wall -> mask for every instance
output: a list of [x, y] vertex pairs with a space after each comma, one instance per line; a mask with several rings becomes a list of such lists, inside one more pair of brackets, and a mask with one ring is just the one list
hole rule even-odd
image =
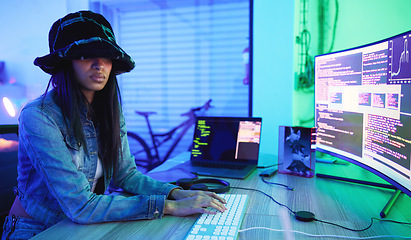
[[260, 147], [261, 155], [259, 165], [271, 165], [277, 163], [278, 141], [278, 130], [280, 125], [292, 125], [293, 79], [293, 46], [294, 2], [287, 0], [254, 0], [254, 7], [253, 62], [253, 116], [259, 116], [263, 118], [262, 131], [262, 141]]
[[[276, 158], [278, 142], [278, 125], [288, 125], [292, 124], [293, 80], [293, 38], [294, 2], [287, 0], [254, 0], [254, 69], [253, 76], [254, 80], [253, 91], [253, 115], [263, 117], [263, 132], [261, 148], [262, 155], [269, 155], [268, 160], [261, 162], [260, 165], [274, 164], [277, 160]], [[43, 92], [50, 77], [33, 64], [33, 60], [48, 53], [48, 42], [47, 38], [49, 29], [54, 21], [69, 12], [88, 8], [88, 0], [82, 0], [68, 1], [64, 0], [39, 0], [35, 1], [25, 0], [18, 0], [14, 1], [0, 1], [0, 32], [6, 36], [1, 39], [0, 50], [0, 61], [5, 61], [9, 79], [15, 79], [16, 84], [27, 86], [26, 96], [29, 101]]]
[[2, 37], [0, 47], [1, 54], [0, 59], [6, 63], [6, 69], [8, 77], [13, 82], [27, 86], [30, 90], [28, 94], [38, 88], [42, 82], [47, 82], [48, 78], [39, 68], [34, 66], [33, 62], [36, 57], [44, 55], [48, 53], [48, 32], [50, 27], [55, 20], [66, 12], [65, 5], [65, 0], [48, 1], [44, 0], [36, 1], [21, 0], [17, 1], [0, 1], [0, 31], [2, 35], [8, 37]]
[[[49, 75], [44, 73], [40, 68], [34, 66], [33, 62], [36, 57], [43, 56], [49, 53], [48, 42], [48, 33], [50, 28], [54, 21], [71, 11], [88, 8], [88, 0], [76, 0], [72, 1], [66, 0], [38, 0], [34, 1], [30, 0], [16, 0], [14, 1], [0, 1], [0, 31], [2, 35], [0, 42], [0, 61], [5, 61], [6, 79], [6, 84], [0, 84], [0, 95], [6, 92], [17, 97], [23, 96], [26, 101], [33, 99], [43, 93], [49, 81]], [[12, 124], [17, 123], [17, 117], [8, 119], [4, 114], [3, 109], [0, 109], [0, 124]]]
[[365, 44], [386, 38], [406, 31], [411, 30], [411, 16], [410, 11], [411, 5], [411, 1], [407, 0], [393, 0], [389, 1], [383, 0], [361, 0], [363, 1], [350, 0], [340, 1], [339, 8], [340, 9], [339, 20], [336, 33], [335, 50], [340, 50], [353, 47], [358, 45]]
[[[338, 19], [336, 27], [334, 47], [331, 51], [336, 51], [346, 49], [380, 40], [406, 31], [411, 30], [411, 14], [408, 13], [411, 6], [411, 1], [407, 0], [393, 0], [389, 1], [383, 0], [341, 0], [337, 1], [315, 0], [308, 0], [307, 9], [308, 13], [307, 18], [307, 28], [311, 36], [311, 41], [309, 53], [313, 57], [319, 53], [318, 48], [318, 8], [321, 2], [326, 9], [325, 14], [327, 23], [325, 38], [325, 49], [328, 50], [331, 45], [332, 31], [336, 9], [336, 1], [338, 4]], [[295, 90], [293, 96], [294, 100], [293, 109], [293, 125], [307, 126], [309, 127], [314, 126], [314, 93], [311, 91]], [[302, 8], [301, 0], [295, 0], [295, 22], [294, 29], [296, 37], [301, 30], [298, 23], [301, 21], [300, 12]], [[294, 64], [294, 71], [297, 75], [298, 69], [297, 60]], [[294, 55], [297, 59], [298, 53], [298, 46], [296, 43]]]

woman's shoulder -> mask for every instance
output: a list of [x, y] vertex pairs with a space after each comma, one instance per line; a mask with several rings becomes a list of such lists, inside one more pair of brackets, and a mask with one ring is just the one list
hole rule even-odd
[[34, 108], [44, 108], [51, 107], [54, 105], [56, 105], [55, 98], [55, 94], [54, 90], [52, 90], [50, 91], [27, 103], [22, 109], [22, 111], [27, 109]]
[[56, 104], [55, 97], [55, 91], [51, 90], [26, 104], [22, 109], [20, 113], [20, 117], [27, 115], [32, 116], [33, 114], [48, 115], [53, 114], [53, 115], [57, 114], [60, 115], [61, 111], [59, 106]]

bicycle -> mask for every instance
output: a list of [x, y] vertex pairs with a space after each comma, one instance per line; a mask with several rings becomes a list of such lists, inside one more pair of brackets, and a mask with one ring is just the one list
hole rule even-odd
[[[153, 132], [149, 118], [150, 115], [157, 114], [156, 112], [144, 112], [136, 111], [135, 113], [144, 117], [148, 128], [152, 146], [149, 146], [145, 140], [135, 132], [127, 132], [131, 152], [135, 159], [136, 165], [145, 169], [147, 172], [160, 165], [167, 160], [175, 149], [177, 145], [186, 133], [195, 122], [197, 116], [200, 111], [204, 112], [211, 108], [211, 98], [203, 105], [196, 108], [192, 108], [187, 112], [180, 115], [185, 116], [189, 118], [179, 124], [179, 125], [164, 133], [155, 133]], [[161, 159], [159, 152], [159, 147], [173, 138], [173, 137], [177, 132], [178, 134], [165, 154]], [[190, 150], [191, 144], [189, 148]]]

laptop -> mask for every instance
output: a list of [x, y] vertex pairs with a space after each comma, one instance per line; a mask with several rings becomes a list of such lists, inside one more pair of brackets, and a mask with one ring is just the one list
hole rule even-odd
[[240, 117], [197, 117], [194, 130], [193, 145], [191, 152], [189, 170], [193, 173], [198, 175], [229, 178], [244, 179], [257, 167], [258, 161], [261, 132], [262, 118]]

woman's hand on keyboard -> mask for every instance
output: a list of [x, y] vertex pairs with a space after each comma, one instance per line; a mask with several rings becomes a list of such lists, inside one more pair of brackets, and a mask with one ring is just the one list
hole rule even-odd
[[227, 208], [223, 205], [227, 202], [224, 199], [213, 192], [199, 191], [187, 190], [175, 189], [170, 193], [170, 197], [177, 200], [166, 200], [164, 214], [168, 214], [176, 216], [186, 216], [191, 215], [197, 213], [202, 213], [213, 214], [217, 212], [206, 208], [210, 207], [220, 212], [224, 212]]
[[176, 188], [172, 190], [169, 195], [169, 199], [176, 200], [178, 200], [196, 196], [197, 195], [201, 195], [205, 194], [214, 198], [225, 204], [226, 204], [226, 200], [217, 194], [213, 192], [207, 191], [188, 190], [184, 190], [177, 188]]

